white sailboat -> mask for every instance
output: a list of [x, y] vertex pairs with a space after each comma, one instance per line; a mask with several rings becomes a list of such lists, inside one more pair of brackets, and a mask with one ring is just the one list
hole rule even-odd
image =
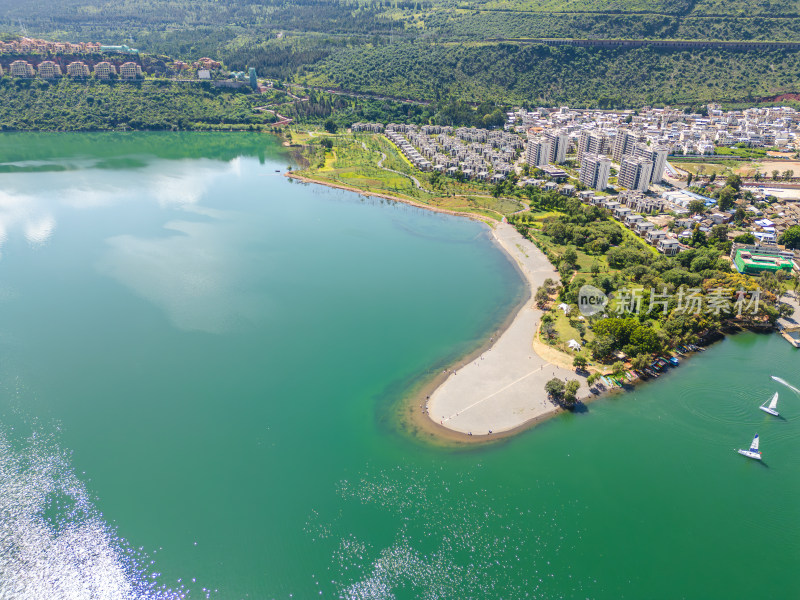
[[779, 394], [776, 392], [770, 400], [768, 406], [766, 401], [758, 407], [763, 411], [774, 416], [779, 416], [779, 413], [776, 409]]
[[746, 450], [742, 449], [737, 449], [738, 453], [747, 457], [757, 460], [763, 459], [759, 450], [759, 437], [757, 433], [751, 443], [750, 448]]

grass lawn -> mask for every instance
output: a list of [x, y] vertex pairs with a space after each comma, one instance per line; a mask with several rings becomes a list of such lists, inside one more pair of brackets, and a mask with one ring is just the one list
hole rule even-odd
[[[460, 182], [448, 177], [440, 177], [435, 187], [430, 173], [418, 171], [384, 136], [375, 134], [348, 134], [330, 135], [318, 132], [297, 131], [292, 134], [292, 142], [305, 143], [311, 165], [298, 174], [324, 182], [343, 184], [366, 192], [383, 193], [444, 209], [468, 213], [490, 220], [499, 221], [504, 216], [525, 208], [522, 202], [514, 198], [495, 198], [491, 196], [489, 185], [478, 182]], [[323, 154], [323, 150], [315, 141], [326, 136], [334, 142], [333, 148]]]

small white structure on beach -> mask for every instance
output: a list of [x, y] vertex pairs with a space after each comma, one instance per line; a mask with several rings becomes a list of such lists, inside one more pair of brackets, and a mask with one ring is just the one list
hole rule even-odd
[[568, 342], [568, 346], [572, 349], [577, 351], [581, 349], [582, 347], [580, 343], [574, 339], [570, 339]]
[[568, 315], [570, 311], [570, 306], [565, 303], [560, 303], [557, 308], [561, 310], [562, 310], [565, 315]]

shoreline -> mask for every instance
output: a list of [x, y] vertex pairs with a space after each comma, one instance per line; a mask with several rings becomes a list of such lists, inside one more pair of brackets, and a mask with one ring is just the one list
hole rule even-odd
[[[497, 326], [475, 349], [456, 359], [441, 364], [437, 368], [445, 367], [440, 371], [427, 373], [406, 393], [395, 411], [400, 420], [399, 428], [430, 443], [458, 446], [495, 442], [514, 436], [566, 411], [549, 400], [544, 392], [542, 378], [536, 378], [533, 370], [521, 371], [516, 364], [518, 379], [514, 379], [507, 361], [522, 358], [527, 351], [530, 368], [538, 364], [543, 376], [576, 379], [582, 383], [577, 396], [583, 405], [604, 397], [628, 391], [629, 387], [605, 389], [599, 393], [590, 391], [584, 377], [538, 350], [544, 345], [538, 338], [538, 328], [542, 312], [531, 304], [535, 289], [547, 277], [558, 280], [558, 273], [538, 248], [522, 236], [509, 224], [481, 218], [477, 215], [437, 207], [384, 193], [369, 192], [350, 186], [310, 178], [288, 171], [285, 176], [307, 183], [313, 183], [406, 204], [435, 212], [468, 218], [488, 225], [492, 241], [504, 254], [521, 277], [525, 288], [522, 299]], [[491, 419], [477, 418], [465, 421], [462, 413], [477, 412], [498, 402], [488, 402], [489, 398], [501, 395], [513, 387], [524, 387], [529, 394], [523, 404], [513, 404], [511, 412], [519, 415], [514, 419], [507, 419], [500, 426], [490, 425]], [[508, 348], [498, 348], [503, 338], [518, 337], [528, 330], [528, 344], [522, 349], [517, 338], [516, 352], [510, 355]], [[485, 360], [488, 356], [499, 357], [494, 361], [502, 364], [502, 368], [478, 371], [479, 365], [490, 366]], [[529, 378], [539, 385], [535, 387], [516, 385]], [[480, 397], [473, 392], [488, 389], [493, 391]], [[540, 269], [530, 269], [532, 261], [538, 260]], [[545, 367], [551, 369], [552, 376], [543, 375]], [[461, 423], [452, 422], [460, 417]]]
[[468, 218], [472, 220], [483, 222], [488, 224], [488, 218], [482, 218], [478, 215], [471, 213], [456, 211], [438, 207], [423, 203], [410, 199], [391, 195], [386, 193], [378, 192], [366, 191], [356, 187], [322, 180], [315, 179], [289, 171], [284, 173], [284, 176], [305, 183], [311, 183], [357, 193], [361, 195], [381, 198], [401, 203], [439, 213]]
[[574, 368], [566, 368], [537, 352], [534, 342], [543, 312], [532, 303], [535, 290], [547, 278], [558, 279], [558, 273], [542, 252], [507, 223], [500, 223], [491, 230], [493, 241], [512, 263], [525, 284], [525, 297], [510, 314], [500, 329], [475, 351], [460, 361], [459, 367], [451, 367], [448, 373], [441, 373], [431, 391], [414, 399], [416, 410], [427, 407], [427, 413], [421, 413], [417, 423], [423, 418], [434, 424], [434, 430], [449, 432], [448, 437], [479, 442], [506, 437], [527, 429], [565, 411], [551, 402], [544, 391], [544, 383], [553, 377], [574, 379], [582, 383], [577, 397], [583, 401], [593, 397], [584, 379], [575, 373]]
[[[583, 402], [588, 402], [598, 397], [590, 393], [584, 379], [575, 373], [574, 369], [566, 369], [548, 361], [536, 352], [534, 342], [542, 312], [531, 303], [535, 290], [547, 277], [558, 279], [558, 272], [537, 247], [519, 234], [513, 226], [504, 222], [490, 222], [473, 214], [444, 209], [384, 193], [366, 191], [350, 186], [311, 178], [288, 171], [284, 176], [306, 183], [312, 183], [403, 203], [435, 212], [469, 218], [487, 225], [493, 243], [505, 255], [519, 275], [524, 285], [523, 297], [491, 334], [474, 349], [463, 356], [447, 363], [443, 371], [428, 374], [401, 399], [397, 412], [401, 417], [401, 428], [435, 443], [481, 444], [508, 438], [566, 411], [548, 399], [544, 391], [542, 378], [567, 377], [581, 381], [578, 397]], [[432, 417], [430, 408], [451, 408], [457, 416], [496, 405], [479, 398], [476, 405], [469, 395], [464, 396], [461, 387], [477, 390], [490, 389], [489, 396], [512, 402], [510, 419], [499, 426], [477, 415], [468, 426], [458, 426], [449, 419], [450, 427]], [[449, 391], [459, 374], [459, 386]], [[479, 372], [479, 363], [489, 368]], [[550, 370], [551, 375], [545, 375], [545, 367]], [[509, 361], [517, 363], [509, 368]], [[495, 371], [486, 376], [486, 370]]]

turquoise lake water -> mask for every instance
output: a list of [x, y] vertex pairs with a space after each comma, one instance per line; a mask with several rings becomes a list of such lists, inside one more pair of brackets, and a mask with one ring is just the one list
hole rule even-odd
[[[394, 421], [395, 408], [413, 383], [479, 344], [518, 302], [523, 285], [482, 224], [345, 192], [288, 181], [281, 173], [291, 161], [273, 138], [258, 135], [154, 134], [3, 134], [0, 138], [0, 476], [0, 597], [5, 598], [485, 598], [792, 598], [800, 595], [795, 566], [800, 556], [800, 393], [769, 379], [773, 374], [800, 388], [800, 354], [777, 335], [733, 336], [637, 391], [593, 402], [585, 414], [561, 416], [505, 442], [466, 449], [438, 449], [406, 435]], [[735, 454], [760, 433], [764, 465]], [[779, 420], [756, 409], [775, 391], [781, 392]]]

